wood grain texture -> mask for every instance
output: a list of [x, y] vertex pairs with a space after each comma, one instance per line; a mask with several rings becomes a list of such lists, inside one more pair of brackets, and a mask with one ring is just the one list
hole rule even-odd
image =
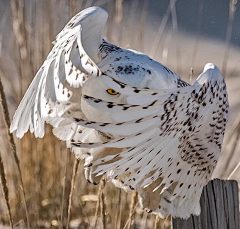
[[203, 191], [200, 202], [201, 206], [201, 216], [192, 216], [187, 220], [178, 219], [173, 219], [173, 229], [239, 229], [239, 207], [238, 184], [235, 180], [223, 180], [215, 179], [210, 181]]

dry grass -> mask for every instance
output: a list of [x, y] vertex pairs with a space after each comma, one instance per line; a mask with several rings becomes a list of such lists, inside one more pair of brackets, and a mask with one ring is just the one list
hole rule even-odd
[[227, 29], [226, 40], [226, 46], [224, 56], [223, 62], [222, 71], [223, 76], [226, 76], [227, 70], [227, 64], [229, 56], [229, 52], [230, 42], [232, 34], [233, 24], [234, 19], [236, 10], [237, 8], [237, 0], [230, 0], [229, 3], [229, 17]]
[[[12, 133], [10, 133], [10, 125], [11, 125], [7, 102], [1, 78], [1, 71], [0, 74], [0, 102], [2, 106], [4, 121], [5, 121], [7, 133], [11, 149], [14, 159], [16, 163], [20, 182], [20, 189], [22, 190], [24, 207], [25, 207], [26, 216], [28, 228], [30, 229], [30, 225], [28, 212], [26, 198], [25, 190], [23, 182], [22, 173], [21, 169], [20, 164], [19, 158], [17, 154], [16, 145]], [[6, 184], [4, 187], [7, 188]], [[7, 203], [9, 202], [7, 201], [6, 201]]]
[[138, 201], [138, 195], [137, 191], [134, 191], [132, 195], [130, 210], [129, 216], [126, 226], [125, 225], [124, 229], [127, 228], [125, 229], [130, 229], [134, 223], [135, 219], [135, 213]]
[[76, 176], [79, 164], [79, 160], [77, 159], [76, 158], [74, 164], [73, 169], [71, 183], [71, 187], [69, 197], [68, 210], [67, 219], [67, 223], [66, 228], [68, 229], [69, 227], [71, 215], [71, 211], [72, 201], [73, 194], [75, 183]]
[[203, 6], [204, 0], [201, 0], [199, 5], [198, 16], [198, 22], [195, 38], [195, 42], [192, 54], [192, 60], [190, 72], [190, 82], [192, 83], [193, 72], [195, 68], [195, 64], [198, 50], [199, 44], [200, 30], [202, 22], [203, 10]]
[[106, 207], [105, 200], [104, 189], [106, 184], [105, 180], [102, 179], [100, 183], [99, 194], [100, 210], [100, 216], [102, 224], [102, 229], [106, 229]]
[[[151, 46], [148, 42], [149, 38], [148, 19], [149, 15], [148, 8], [152, 1], [147, 0], [141, 5], [141, 1], [134, 1], [130, 3], [120, 0], [113, 1], [103, 0], [94, 1], [86, 0], [81, 1], [73, 0], [43, 0], [39, 1], [21, 0], [11, 0], [12, 20], [8, 20], [8, 14], [4, 14], [2, 21], [6, 24], [0, 32], [1, 69], [3, 82], [0, 81], [1, 102], [3, 106], [3, 114], [0, 118], [6, 122], [6, 128], [2, 125], [1, 142], [5, 143], [1, 152], [3, 163], [0, 162], [0, 170], [4, 193], [4, 198], [0, 200], [0, 210], [5, 213], [0, 216], [0, 224], [16, 225], [40, 228], [108, 228], [120, 229], [125, 228], [170, 228], [170, 219], [162, 220], [152, 215], [144, 214], [137, 204], [137, 194], [130, 195], [103, 180], [99, 186], [89, 185], [84, 176], [82, 162], [75, 160], [74, 155], [67, 151], [65, 144], [57, 140], [52, 134], [50, 127], [46, 127], [46, 136], [42, 139], [36, 139], [29, 133], [15, 145], [13, 135], [9, 133], [10, 120], [9, 115], [13, 113], [35, 73], [45, 59], [51, 48], [51, 42], [73, 14], [90, 5], [102, 5], [109, 11], [110, 19], [107, 26], [106, 39], [124, 47], [131, 47], [155, 56], [166, 64], [170, 57], [172, 37], [179, 35], [177, 8], [175, 8], [176, 0], [170, 0], [162, 21], [157, 22], [158, 28], [155, 37], [151, 37]], [[233, 161], [238, 148], [239, 136], [239, 119], [233, 126], [227, 141], [229, 147], [223, 148], [230, 153], [225, 164], [222, 175], [226, 178], [237, 167], [239, 160], [229, 168], [227, 163]], [[194, 78], [202, 66], [197, 66], [197, 60], [200, 44], [200, 28], [202, 24], [202, 7], [203, 1], [200, 1], [198, 21], [198, 26], [194, 32], [197, 38], [191, 48], [191, 77]], [[177, 59], [176, 70], [188, 76], [190, 68], [183, 69], [185, 52], [180, 50], [181, 44], [175, 43]], [[223, 62], [224, 70], [229, 65], [230, 41], [233, 19], [231, 14], [229, 18], [229, 28], [227, 33], [226, 54]], [[172, 17], [173, 34], [167, 28], [167, 20]], [[235, 8], [231, 8], [230, 13], [235, 14]], [[14, 157], [8, 157], [11, 149]], [[236, 1], [230, 1], [236, 8]], [[167, 54], [165, 59], [159, 57], [163, 56]], [[4, 92], [2, 83], [6, 93], [6, 99]], [[6, 100], [10, 105], [8, 109]], [[140, 8], [142, 14], [138, 13]]]
[[171, 14], [172, 11], [175, 6], [175, 4], [177, 0], [172, 0], [174, 1], [170, 1], [170, 3], [165, 13], [160, 25], [156, 36], [150, 52], [150, 57], [154, 58], [158, 49], [159, 44], [164, 32], [168, 19]]
[[158, 216], [156, 216], [154, 224], [154, 229], [157, 229], [159, 227], [159, 223], [160, 219]]
[[1, 182], [2, 186], [3, 194], [6, 204], [8, 214], [10, 227], [13, 228], [13, 221], [10, 207], [9, 194], [8, 188], [6, 180], [4, 165], [2, 160], [1, 151], [0, 154], [0, 172]]

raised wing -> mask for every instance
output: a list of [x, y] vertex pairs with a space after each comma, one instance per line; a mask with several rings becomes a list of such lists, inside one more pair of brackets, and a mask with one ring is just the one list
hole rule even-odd
[[[65, 27], [59, 34], [54, 42], [54, 46], [47, 58], [33, 80], [19, 106], [13, 118], [10, 130], [12, 132], [16, 130], [17, 137], [21, 138], [29, 129], [37, 137], [43, 137], [45, 121], [52, 123], [55, 117], [63, 116], [65, 112], [72, 108], [77, 113], [81, 112], [79, 104], [80, 100], [73, 103], [73, 91], [70, 87], [77, 88], [82, 86], [90, 76], [98, 77], [101, 73], [96, 64], [99, 60], [98, 54], [102, 39], [102, 34], [108, 15], [106, 11], [97, 7], [92, 7], [78, 13]], [[81, 93], [81, 88], [77, 92], [79, 98]]]
[[107, 77], [103, 77], [104, 82], [121, 93], [126, 94], [128, 104], [115, 104], [88, 97], [84, 97], [92, 106], [110, 113], [118, 123], [104, 123], [86, 122], [75, 118], [76, 123], [82, 126], [94, 128], [108, 134], [117, 134], [121, 137], [101, 143], [89, 143], [73, 142], [72, 147], [94, 148], [100, 147], [127, 148], [123, 152], [101, 158], [92, 164], [98, 168], [93, 172], [98, 176], [112, 171], [109, 179], [115, 179], [119, 176], [124, 177], [124, 185], [139, 192], [143, 207], [164, 217], [169, 214], [175, 217], [187, 218], [192, 214], [199, 215], [200, 211], [199, 201], [203, 186], [207, 184], [216, 165], [220, 153], [226, 124], [228, 117], [228, 102], [225, 82], [219, 70], [212, 64], [206, 64], [203, 73], [199, 76], [194, 85], [176, 89], [154, 91], [132, 87]]

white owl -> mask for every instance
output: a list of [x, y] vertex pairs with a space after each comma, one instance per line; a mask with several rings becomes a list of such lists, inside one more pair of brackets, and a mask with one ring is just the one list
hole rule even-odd
[[91, 7], [80, 12], [67, 24], [57, 37], [52, 50], [33, 80], [19, 106], [14, 116], [10, 132], [16, 131], [17, 137], [21, 138], [29, 129], [37, 137], [44, 137], [45, 121], [53, 126], [53, 133], [60, 139], [67, 142], [68, 147], [72, 147], [78, 158], [85, 159], [85, 174], [88, 181], [97, 184], [102, 176], [127, 191], [137, 190], [142, 207], [163, 217], [170, 214], [174, 217], [188, 218], [192, 214], [196, 215], [200, 214], [199, 200], [202, 192], [203, 186], [207, 184], [216, 165], [221, 149], [226, 124], [228, 117], [228, 102], [225, 82], [217, 67], [212, 64], [207, 64], [203, 72], [192, 86], [180, 79], [180, 77], [162, 65], [143, 54], [132, 50], [126, 50], [106, 42], [101, 36], [108, 17], [107, 11], [97, 7]]

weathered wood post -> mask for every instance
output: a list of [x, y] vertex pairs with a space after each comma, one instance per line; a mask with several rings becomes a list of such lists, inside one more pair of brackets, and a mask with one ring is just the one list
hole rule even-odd
[[239, 207], [238, 184], [235, 180], [223, 180], [215, 179], [210, 181], [203, 191], [200, 202], [201, 206], [201, 216], [192, 216], [187, 220], [177, 219], [173, 219], [173, 229], [239, 229]]

